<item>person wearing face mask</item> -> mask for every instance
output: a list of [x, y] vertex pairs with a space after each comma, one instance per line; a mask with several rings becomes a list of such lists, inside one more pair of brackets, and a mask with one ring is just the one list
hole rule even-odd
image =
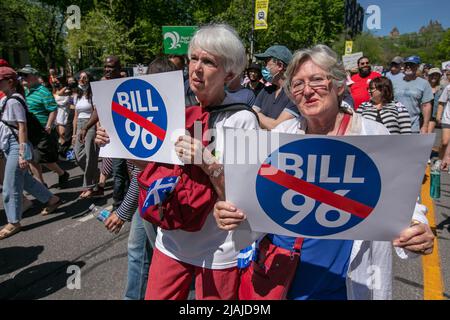
[[369, 84], [371, 80], [382, 76], [377, 72], [372, 71], [369, 59], [364, 56], [359, 58], [357, 62], [358, 68], [358, 73], [352, 76], [351, 79], [353, 83], [350, 88], [351, 94], [354, 101], [354, 108], [356, 111], [362, 103], [370, 100], [370, 96], [368, 92]]
[[96, 128], [94, 125], [82, 135], [81, 132], [91, 117], [94, 107], [92, 100], [92, 91], [90, 85], [93, 76], [86, 72], [81, 72], [79, 81], [78, 82], [78, 91], [77, 100], [75, 104], [75, 112], [73, 124], [73, 131], [74, 133], [72, 142], [74, 146], [75, 156], [77, 163], [83, 171], [83, 191], [80, 195], [81, 199], [91, 197], [97, 180], [99, 175], [98, 160], [99, 148], [94, 142]]
[[421, 62], [419, 56], [410, 56], [405, 61], [405, 66], [404, 77], [401, 79], [394, 79], [393, 82], [395, 100], [402, 103], [407, 109], [411, 118], [411, 125], [412, 133], [427, 133], [432, 111], [432, 107], [433, 93], [430, 84], [424, 78], [417, 77], [416, 72]]
[[270, 130], [282, 122], [298, 116], [298, 110], [282, 89], [284, 81], [284, 73], [288, 64], [292, 58], [292, 53], [287, 47], [280, 45], [275, 45], [270, 47], [263, 53], [255, 54], [256, 58], [264, 60], [265, 66], [262, 70], [262, 75], [265, 81], [272, 84], [263, 88], [256, 98], [253, 108], [257, 113], [262, 128]]

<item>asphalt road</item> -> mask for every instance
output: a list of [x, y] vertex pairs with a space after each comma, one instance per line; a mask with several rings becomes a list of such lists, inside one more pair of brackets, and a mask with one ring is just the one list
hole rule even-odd
[[[65, 162], [61, 164], [70, 172], [71, 176], [67, 187], [61, 190], [52, 187], [57, 181], [56, 173], [46, 172], [44, 176], [52, 191], [67, 202], [56, 212], [46, 217], [39, 215], [41, 205], [34, 200], [34, 207], [24, 214], [23, 225], [23, 232], [0, 242], [0, 299], [83, 299], [87, 300], [100, 299], [122, 299], [126, 284], [127, 260], [127, 240], [130, 226], [128, 222], [118, 235], [110, 234], [101, 223], [88, 214], [88, 207], [92, 203], [103, 206], [111, 205], [112, 182], [108, 180], [105, 197], [96, 201], [79, 199], [82, 178], [80, 169], [71, 162]], [[450, 175], [443, 172], [441, 180], [441, 199], [435, 202], [434, 209], [428, 213], [435, 215], [435, 224], [438, 237], [438, 268], [432, 267], [432, 279], [439, 272], [442, 283], [441, 296], [448, 299], [450, 295]], [[394, 256], [394, 299], [422, 300], [426, 291], [432, 290], [437, 284], [424, 277], [424, 266], [429, 263], [421, 258], [409, 260], [400, 260]], [[5, 215], [1, 205], [0, 226], [6, 223]]]

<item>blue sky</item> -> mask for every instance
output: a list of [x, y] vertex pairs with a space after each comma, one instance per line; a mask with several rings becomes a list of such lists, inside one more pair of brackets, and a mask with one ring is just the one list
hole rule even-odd
[[[417, 32], [422, 26], [429, 24], [430, 19], [439, 21], [445, 29], [450, 27], [450, 0], [357, 0], [362, 7], [366, 10], [369, 5], [379, 5], [381, 12], [381, 30], [371, 30], [374, 35], [381, 36], [388, 35], [395, 25], [401, 33]], [[364, 30], [368, 30], [367, 29], [365, 20], [364, 26]], [[370, 15], [366, 14], [366, 20]]]

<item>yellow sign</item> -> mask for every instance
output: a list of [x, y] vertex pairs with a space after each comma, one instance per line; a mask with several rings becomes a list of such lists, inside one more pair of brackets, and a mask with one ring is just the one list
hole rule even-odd
[[348, 55], [352, 53], [353, 41], [346, 41], [345, 44], [345, 55]]
[[267, 19], [268, 12], [269, 0], [256, 0], [255, 3], [255, 14], [254, 29], [257, 30], [266, 29], [268, 28]]

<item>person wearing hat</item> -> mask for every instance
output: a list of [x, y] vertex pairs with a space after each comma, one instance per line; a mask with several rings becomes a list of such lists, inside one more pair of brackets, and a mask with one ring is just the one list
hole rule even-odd
[[298, 111], [295, 105], [289, 98], [283, 90], [284, 76], [286, 69], [292, 58], [292, 53], [288, 48], [282, 45], [275, 45], [270, 47], [263, 53], [255, 54], [256, 58], [264, 61], [264, 66], [262, 70], [262, 76], [270, 85], [263, 88], [256, 98], [253, 108], [258, 114], [259, 120], [262, 128], [271, 130], [280, 123], [298, 116]]
[[393, 58], [390, 65], [390, 71], [386, 73], [386, 77], [392, 81], [395, 79], [400, 78], [402, 78], [404, 75], [401, 69], [403, 62], [404, 62], [402, 57], [398, 56], [397, 56]]
[[244, 87], [250, 89], [254, 92], [255, 98], [259, 93], [259, 92], [265, 87], [261, 71], [261, 67], [258, 63], [253, 63], [247, 68], [246, 73], [247, 77], [249, 81], [244, 84]]
[[434, 98], [433, 103], [432, 113], [428, 127], [428, 133], [433, 133], [434, 130], [437, 122], [436, 120], [439, 102], [439, 99], [443, 91], [443, 87], [440, 84], [442, 73], [439, 68], [431, 68], [428, 72], [428, 81], [431, 86]]
[[24, 99], [24, 90], [20, 83], [14, 70], [8, 67], [0, 67], [0, 90], [5, 93], [6, 97], [3, 101], [2, 106], [0, 129], [0, 148], [4, 153], [6, 157], [6, 162], [3, 183], [3, 203], [8, 222], [0, 231], [0, 240], [4, 239], [20, 231], [21, 227], [20, 221], [22, 217], [22, 195], [24, 190], [36, 198], [39, 202], [47, 204], [42, 213], [44, 214], [52, 212], [61, 204], [60, 198], [54, 195], [42, 184], [31, 176], [27, 168], [32, 156], [32, 147], [27, 140], [27, 119], [25, 106], [19, 101]]
[[429, 122], [431, 118], [432, 110], [433, 93], [430, 84], [425, 79], [418, 77], [416, 73], [421, 62], [420, 57], [416, 56], [411, 56], [405, 59], [404, 64], [405, 69], [403, 78], [393, 80], [395, 100], [402, 103], [407, 109], [410, 114], [411, 120], [411, 129], [412, 133], [427, 133]]
[[69, 173], [60, 168], [56, 162], [58, 158], [57, 139], [52, 133], [52, 126], [55, 120], [57, 113], [57, 104], [51, 92], [39, 82], [39, 72], [29, 65], [17, 71], [26, 84], [27, 88], [25, 94], [28, 110], [36, 116], [42, 126], [48, 134], [44, 136], [38, 144], [35, 150], [35, 158], [30, 163], [31, 170], [36, 178], [44, 184], [45, 184], [42, 174], [42, 168], [40, 164], [44, 164], [48, 168], [58, 174], [59, 188], [69, 180]]

